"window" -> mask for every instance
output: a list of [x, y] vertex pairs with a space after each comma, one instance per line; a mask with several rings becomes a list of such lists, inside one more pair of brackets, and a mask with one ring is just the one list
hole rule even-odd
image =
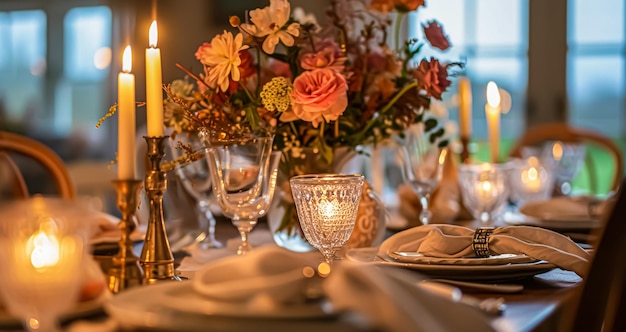
[[2, 127], [19, 131], [24, 129], [18, 125], [22, 120], [35, 115], [37, 111], [43, 108], [44, 102], [44, 84], [46, 69], [46, 14], [40, 10], [30, 10], [28, 11], [0, 12], [0, 45], [4, 45], [0, 49], [0, 119]]
[[[53, 10], [42, 1], [39, 9], [33, 10], [0, 11], [0, 45], [6, 46], [0, 48], [0, 109], [3, 113], [0, 126], [32, 136], [44, 141], [63, 139], [80, 131], [89, 131], [90, 143], [104, 139], [106, 132], [102, 131], [93, 135], [90, 130], [108, 107], [108, 85], [111, 59], [112, 12], [107, 6], [73, 7], [75, 3], [58, 1]], [[33, 2], [36, 8], [41, 2]]]
[[[473, 106], [472, 137], [479, 139], [487, 139], [487, 132], [484, 108], [486, 101], [486, 86], [489, 81], [495, 81], [499, 87], [511, 93], [512, 103], [511, 111], [501, 117], [501, 134], [503, 138], [516, 138], [524, 129], [524, 104], [527, 82], [527, 61], [528, 0], [487, 0], [475, 1], [441, 0], [427, 2], [427, 7], [410, 15], [409, 36], [424, 41], [423, 32], [420, 25], [434, 18], [441, 23], [452, 44], [452, 48], [445, 52], [431, 51], [425, 56], [433, 56], [451, 61], [462, 61], [466, 63], [465, 75], [472, 81]], [[454, 78], [453, 83], [444, 99], [451, 99], [458, 89]], [[457, 119], [457, 112], [453, 111], [450, 118]]]
[[613, 137], [624, 135], [626, 128], [624, 112], [624, 91], [626, 91], [626, 68], [624, 52], [626, 48], [625, 5], [623, 0], [607, 0], [590, 2], [579, 0], [569, 0], [568, 5], [569, 11], [567, 69], [569, 109], [569, 119], [574, 125], [591, 128]]

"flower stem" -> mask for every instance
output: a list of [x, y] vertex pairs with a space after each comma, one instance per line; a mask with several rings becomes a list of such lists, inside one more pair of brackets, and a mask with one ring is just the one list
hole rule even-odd
[[358, 133], [357, 136], [358, 139], [356, 141], [360, 142], [365, 134], [372, 128], [379, 118], [387, 112], [399, 99], [401, 97], [407, 92], [413, 88], [417, 87], [417, 82], [412, 82], [405, 86], [378, 112], [379, 116], [370, 120], [366, 125], [363, 130]]
[[239, 81], [239, 84], [245, 92], [246, 94], [253, 104], [256, 104], [256, 100], [255, 99], [245, 85], [242, 81]]
[[402, 24], [405, 14], [404, 12], [398, 12], [397, 15], [395, 24], [394, 39], [394, 47], [396, 52], [400, 52], [399, 45], [399, 40], [400, 28]]

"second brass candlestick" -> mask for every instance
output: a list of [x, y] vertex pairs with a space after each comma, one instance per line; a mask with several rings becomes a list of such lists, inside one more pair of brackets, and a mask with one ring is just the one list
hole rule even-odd
[[470, 157], [469, 144], [470, 141], [469, 137], [467, 137], [461, 136], [460, 141], [461, 139], [462, 148], [460, 158], [461, 156], [461, 162], [467, 164], [467, 163], [471, 163]]
[[119, 253], [113, 257], [113, 266], [108, 272], [108, 286], [110, 291], [115, 294], [131, 287], [140, 286], [143, 282], [144, 278], [144, 274], [138, 259], [133, 252], [133, 242], [130, 237], [131, 233], [135, 230], [137, 226], [135, 216], [138, 205], [138, 201], [139, 191], [142, 186], [142, 180], [112, 180], [117, 193], [117, 206], [121, 214], [121, 219], [118, 225], [121, 231], [121, 237], [119, 243]]
[[144, 137], [147, 143], [147, 154], [149, 161], [149, 169], [145, 178], [145, 191], [149, 200], [149, 220], [143, 248], [140, 260], [145, 272], [145, 279], [148, 284], [153, 284], [159, 281], [168, 280], [182, 280], [175, 274], [173, 257], [167, 237], [164, 221], [163, 210], [163, 196], [167, 186], [167, 182], [165, 174], [161, 169], [161, 161], [164, 156], [164, 143], [169, 136], [160, 136], [158, 137]]

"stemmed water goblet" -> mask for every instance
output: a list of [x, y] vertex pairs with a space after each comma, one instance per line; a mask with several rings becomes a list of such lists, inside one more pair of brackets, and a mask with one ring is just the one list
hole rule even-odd
[[322, 174], [299, 175], [290, 179], [290, 184], [300, 224], [307, 241], [324, 255], [326, 261], [329, 265], [333, 262], [335, 255], [346, 243], [350, 237], [355, 225], [357, 212], [364, 180], [363, 175]]
[[[208, 150], [204, 145], [199, 137], [188, 134], [182, 133], [177, 135], [177, 139], [181, 144], [186, 145], [192, 155], [191, 161], [176, 166], [175, 171], [186, 192], [192, 196], [196, 201], [197, 207], [200, 214], [200, 220], [199, 224], [204, 230], [205, 236], [197, 245], [202, 249], [220, 248], [224, 245], [215, 239], [215, 233], [216, 221], [211, 209], [211, 203], [210, 196], [212, 193], [212, 183], [209, 167]], [[174, 157], [180, 157], [184, 151], [173, 145], [172, 150]]]
[[419, 215], [419, 219], [422, 224], [428, 224], [432, 218], [432, 214], [429, 208], [430, 197], [441, 181], [443, 176], [443, 169], [448, 153], [447, 148], [439, 146], [436, 142], [431, 143], [429, 137], [422, 131], [409, 131], [404, 142], [399, 149], [400, 158], [402, 159], [402, 172], [405, 181], [418, 197], [421, 205], [421, 211]]
[[210, 142], [211, 145], [208, 150], [213, 187], [213, 191], [223, 214], [231, 219], [233, 224], [239, 231], [242, 240], [237, 251], [237, 255], [243, 255], [252, 250], [248, 240], [249, 233], [256, 225], [258, 218], [265, 216], [269, 209], [274, 194], [281, 152], [272, 152], [273, 137], [256, 136], [227, 140], [222, 140], [218, 142]]
[[0, 291], [4, 304], [12, 314], [24, 319], [24, 326], [29, 331], [59, 331], [57, 319], [60, 314], [67, 311], [78, 302], [81, 285], [81, 276], [88, 250], [86, 225], [83, 223], [86, 210], [72, 202], [49, 198], [37, 197], [5, 207], [0, 215], [0, 258], [3, 265], [0, 269]]

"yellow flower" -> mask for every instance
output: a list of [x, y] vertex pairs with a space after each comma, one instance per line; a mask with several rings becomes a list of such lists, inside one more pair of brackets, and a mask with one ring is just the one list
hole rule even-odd
[[290, 93], [291, 95], [293, 88], [288, 79], [284, 77], [273, 77], [271, 81], [265, 84], [260, 94], [261, 100], [265, 108], [269, 111], [273, 111], [277, 110], [280, 112], [285, 112], [289, 107], [291, 103]]
[[243, 45], [243, 35], [239, 32], [234, 38], [231, 32], [224, 31], [224, 33], [213, 38], [209, 47], [205, 48], [202, 59], [204, 64], [208, 67], [206, 70], [206, 82], [211, 88], [215, 88], [219, 87], [222, 91], [226, 91], [229, 86], [229, 77], [236, 82], [240, 80], [240, 73], [239, 66], [241, 63], [239, 52], [248, 48], [248, 45]]

